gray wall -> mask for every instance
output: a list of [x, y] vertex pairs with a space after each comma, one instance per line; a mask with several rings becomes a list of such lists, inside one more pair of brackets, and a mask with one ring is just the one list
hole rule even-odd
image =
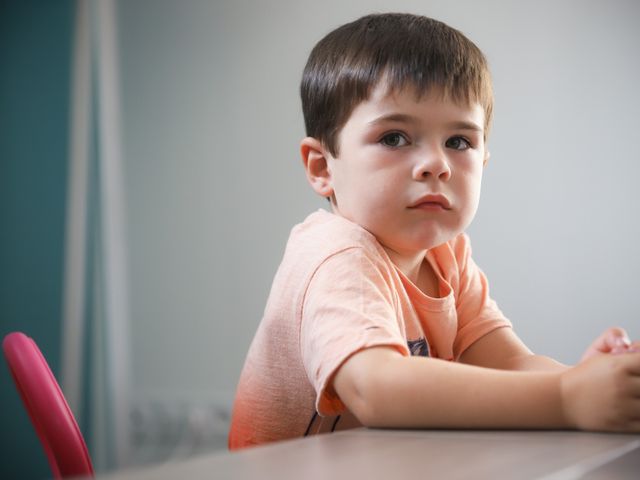
[[496, 94], [496, 117], [489, 145], [493, 155], [486, 171], [480, 211], [470, 230], [476, 259], [489, 276], [493, 293], [523, 339], [535, 351], [574, 363], [591, 340], [609, 325], [621, 325], [639, 339], [637, 279], [640, 263], [637, 247], [640, 163], [637, 125], [640, 97], [637, 88], [640, 71], [640, 3], [632, 1], [387, 1], [211, 1], [129, 0], [119, 2], [128, 226], [132, 276], [133, 378], [138, 395], [193, 399], [213, 398], [228, 402], [261, 314], [291, 226], [325, 203], [307, 187], [297, 151], [303, 132], [297, 85], [306, 58], [314, 43], [332, 28], [371, 11], [408, 11], [436, 17], [463, 31], [485, 51], [493, 69]]

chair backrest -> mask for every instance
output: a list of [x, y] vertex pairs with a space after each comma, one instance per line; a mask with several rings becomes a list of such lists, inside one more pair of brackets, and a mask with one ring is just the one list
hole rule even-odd
[[54, 478], [61, 478], [80, 475], [93, 476], [93, 468], [85, 442], [73, 415], [59, 386], [38, 346], [31, 338], [20, 332], [14, 332], [5, 336], [2, 345], [5, 357], [18, 390], [47, 456]]

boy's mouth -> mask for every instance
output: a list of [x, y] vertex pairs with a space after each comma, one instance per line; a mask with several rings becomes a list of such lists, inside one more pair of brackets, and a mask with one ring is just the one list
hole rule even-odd
[[438, 194], [428, 194], [421, 197], [410, 205], [409, 208], [416, 209], [429, 209], [440, 208], [446, 210], [451, 210], [451, 205], [448, 199], [444, 195]]

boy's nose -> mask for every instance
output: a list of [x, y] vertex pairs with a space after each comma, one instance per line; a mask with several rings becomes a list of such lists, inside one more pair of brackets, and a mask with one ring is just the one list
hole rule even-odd
[[418, 180], [422, 180], [433, 177], [443, 181], [448, 181], [451, 175], [451, 170], [448, 162], [442, 152], [437, 151], [433, 151], [422, 155], [416, 164], [414, 170], [414, 179]]

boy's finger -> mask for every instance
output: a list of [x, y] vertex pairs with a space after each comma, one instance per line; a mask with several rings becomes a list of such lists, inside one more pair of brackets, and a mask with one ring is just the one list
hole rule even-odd
[[625, 363], [626, 371], [635, 376], [640, 376], [640, 350], [638, 351], [629, 351], [621, 357]]
[[602, 353], [609, 354], [607, 353], [618, 354], [627, 352], [631, 343], [625, 330], [619, 327], [612, 327], [603, 332], [590, 346], [582, 357], [582, 361]]
[[601, 335], [596, 340], [592, 345], [593, 348], [602, 353], [619, 353], [626, 352], [631, 344], [631, 342], [625, 330], [618, 327], [613, 327], [608, 329]]
[[639, 409], [638, 411], [639, 421], [640, 419], [640, 376], [633, 376], [629, 378], [629, 389], [628, 391], [630, 396], [634, 398], [635, 402]]
[[621, 328], [617, 327], [613, 327], [608, 330], [605, 334], [605, 342], [612, 348], [627, 348], [632, 344], [625, 330]]
[[631, 423], [630, 421], [626, 427], [625, 431], [630, 432], [636, 432], [634, 433], [640, 432], [640, 421], [632, 421]]

